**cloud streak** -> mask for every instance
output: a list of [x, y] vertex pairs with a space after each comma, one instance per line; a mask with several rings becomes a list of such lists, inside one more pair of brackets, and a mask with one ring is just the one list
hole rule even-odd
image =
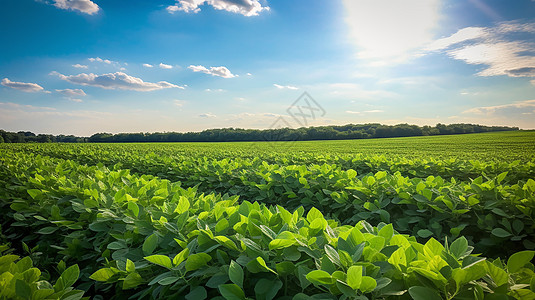
[[59, 76], [59, 78], [68, 82], [81, 85], [99, 87], [105, 89], [116, 89], [140, 91], [144, 92], [172, 88], [178, 88], [183, 89], [185, 88], [165, 81], [161, 81], [156, 83], [146, 82], [139, 78], [128, 75], [122, 72], [118, 72], [99, 75], [91, 73], [89, 74], [83, 73], [76, 75], [67, 76], [56, 72], [50, 74]]
[[32, 93], [44, 91], [44, 88], [39, 85], [35, 83], [14, 82], [8, 79], [9, 78], [4, 78], [1, 82], [2, 85], [11, 88], [25, 92], [30, 92]]
[[268, 11], [270, 8], [267, 6], [262, 6], [259, 0], [177, 0], [175, 5], [169, 6], [167, 8], [168, 13], [173, 13], [177, 11], [182, 11], [188, 13], [197, 13], [201, 11], [200, 6], [205, 5], [213, 6], [212, 7], [217, 10], [222, 10], [243, 15], [249, 17], [254, 16], [258, 16], [260, 12], [264, 11]]
[[165, 69], [172, 69], [173, 67], [172, 65], [168, 65], [163, 63], [160, 63], [159, 66], [160, 68]]
[[277, 89], [284, 89], [297, 90], [300, 88], [293, 86], [289, 85], [285, 85], [273, 84]]
[[191, 65], [187, 68], [191, 69], [194, 72], [200, 72], [214, 76], [216, 76], [226, 78], [232, 78], [238, 76], [233, 74], [232, 74], [230, 70], [223, 66], [217, 67], [210, 67], [209, 69], [201, 65], [195, 66], [196, 65]]
[[91, 15], [96, 14], [100, 10], [99, 6], [95, 3], [89, 0], [54, 0], [54, 6], [61, 9], [78, 11], [83, 13]]
[[511, 77], [535, 77], [535, 44], [533, 41], [535, 37], [535, 23], [504, 22], [492, 27], [469, 27], [461, 29], [455, 33], [448, 37], [439, 39], [429, 45], [425, 50], [432, 51], [440, 51], [457, 60], [461, 60], [468, 64], [486, 66], [483, 70], [477, 73], [478, 76], [496, 76], [503, 75]]
[[524, 112], [529, 109], [535, 109], [535, 100], [524, 100], [526, 101], [521, 101], [513, 103], [502, 105], [491, 106], [483, 107], [477, 107], [462, 112], [468, 114], [492, 114], [509, 111], [513, 111]]

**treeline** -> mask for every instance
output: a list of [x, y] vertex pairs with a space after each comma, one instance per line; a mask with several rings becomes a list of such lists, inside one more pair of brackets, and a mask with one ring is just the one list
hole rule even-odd
[[315, 140], [333, 140], [400, 137], [458, 134], [476, 133], [496, 131], [508, 131], [519, 130], [519, 127], [487, 126], [471, 124], [455, 124], [445, 125], [440, 123], [435, 126], [421, 126], [405, 124], [387, 125], [373, 123], [371, 124], [351, 124], [340, 126], [303, 127], [296, 129], [287, 128], [262, 130], [233, 128], [213, 129], [195, 132], [180, 133], [176, 132], [152, 133], [121, 133], [117, 134], [105, 133], [98, 133], [88, 137], [81, 137], [60, 135], [56, 136], [44, 134], [35, 135], [34, 133], [21, 131], [16, 133], [0, 130], [0, 142], [14, 143], [35, 142], [39, 143], [54, 142], [77, 143], [86, 142], [214, 142], [249, 141], [292, 141]]
[[55, 142], [72, 143], [80, 143], [87, 142], [88, 138], [84, 137], [79, 137], [72, 135], [57, 135], [57, 136], [49, 134], [39, 134], [37, 135], [29, 131], [9, 132], [0, 129], [0, 143], [51, 143]]

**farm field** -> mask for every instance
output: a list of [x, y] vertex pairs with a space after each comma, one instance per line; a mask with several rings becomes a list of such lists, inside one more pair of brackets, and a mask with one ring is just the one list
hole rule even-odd
[[[535, 246], [535, 131], [518, 131], [442, 136], [335, 141], [145, 144], [0, 144], [0, 273], [8, 269], [13, 278], [0, 278], [0, 299], [24, 295], [29, 299], [77, 299], [84, 296], [99, 299], [467, 299], [535, 299], [535, 274], [532, 262]], [[42, 274], [48, 281], [38, 281]]]

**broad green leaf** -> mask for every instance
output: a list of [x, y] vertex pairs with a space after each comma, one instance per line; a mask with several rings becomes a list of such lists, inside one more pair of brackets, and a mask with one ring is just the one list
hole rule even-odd
[[143, 281], [142, 276], [141, 278], [140, 274], [134, 272], [129, 274], [124, 278], [122, 288], [126, 290], [129, 289], [134, 288], [140, 285]]
[[102, 268], [93, 273], [89, 278], [94, 280], [97, 281], [107, 281], [114, 275], [118, 273], [114, 270], [110, 268]]
[[411, 297], [415, 300], [425, 300], [438, 299], [442, 299], [441, 295], [435, 290], [427, 287], [419, 286], [414, 286], [409, 288], [409, 293]]
[[340, 257], [338, 253], [333, 247], [329, 245], [325, 245], [324, 248], [326, 254], [329, 260], [334, 264], [340, 267], [342, 266], [340, 259]]
[[187, 259], [185, 264], [186, 270], [187, 272], [196, 270], [206, 265], [212, 258], [211, 256], [205, 253], [198, 253], [196, 254], [190, 255]]
[[127, 259], [126, 266], [126, 271], [129, 273], [135, 272], [135, 266], [134, 262], [133, 262], [129, 259]]
[[229, 277], [232, 282], [240, 287], [244, 288], [243, 287], [244, 273], [242, 267], [233, 260], [232, 260], [229, 267]]
[[138, 205], [134, 202], [128, 202], [128, 209], [132, 211], [135, 216], [137, 217], [139, 216], [139, 212], [140, 210]]
[[279, 280], [270, 280], [263, 278], [259, 280], [255, 286], [254, 291], [255, 289], [255, 295], [257, 300], [271, 300], [275, 298], [278, 292], [282, 287], [283, 285], [281, 281]]
[[309, 223], [311, 223], [315, 220], [320, 218], [323, 219], [324, 219], [324, 217], [322, 213], [319, 210], [314, 207], [312, 207], [309, 211], [306, 218]]
[[466, 238], [464, 237], [460, 237], [454, 241], [449, 248], [450, 252], [455, 258], [460, 259], [461, 256], [467, 251], [468, 247], [468, 242]]
[[247, 269], [252, 273], [267, 272], [271, 272], [275, 274], [277, 274], [277, 273], [266, 265], [266, 263], [262, 257], [256, 257], [258, 258], [252, 260], [248, 263], [247, 264]]
[[418, 236], [419, 236], [423, 238], [427, 238], [433, 235], [433, 232], [427, 229], [421, 229], [417, 231]]
[[359, 288], [363, 293], [367, 293], [372, 291], [376, 288], [377, 284], [376, 280], [373, 278], [369, 276], [362, 276], [362, 280]]
[[173, 264], [175, 267], [177, 266], [186, 259], [189, 254], [189, 248], [185, 248], [173, 258]]
[[363, 275], [362, 274], [362, 270], [363, 270], [362, 266], [352, 266], [348, 269], [347, 274], [347, 285], [356, 290], [360, 288], [362, 280]]
[[515, 273], [521, 269], [523, 267], [529, 262], [532, 260], [535, 254], [535, 251], [522, 251], [520, 252], [514, 253], [508, 260], [507, 264], [507, 268], [510, 273]]
[[222, 296], [227, 300], [245, 300], [245, 294], [243, 290], [238, 286], [235, 284], [223, 284], [218, 286], [218, 288]]
[[43, 228], [36, 232], [39, 234], [43, 234], [46, 235], [51, 234], [55, 232], [60, 228], [57, 227], [47, 227]]
[[35, 199], [44, 192], [40, 191], [42, 190], [34, 189], [30, 189], [26, 191], [28, 192], [28, 194], [34, 199]]
[[144, 257], [144, 259], [150, 262], [166, 268], [170, 269], [174, 266], [173, 265], [170, 258], [168, 256], [164, 255], [152, 255], [150, 256]]
[[23, 280], [17, 279], [16, 278], [15, 285], [15, 292], [17, 296], [23, 299], [27, 299], [29, 300], [32, 294], [30, 286], [25, 282]]
[[203, 300], [207, 298], [207, 292], [205, 288], [201, 286], [197, 286], [193, 288], [192, 288], [189, 293], [185, 296], [186, 300]]
[[177, 213], [181, 214], [189, 210], [190, 206], [190, 201], [185, 197], [180, 195], [178, 204], [175, 210]]
[[78, 280], [80, 273], [80, 271], [78, 265], [74, 265], [68, 268], [63, 272], [58, 280], [58, 281], [62, 279], [64, 288], [70, 287], [71, 286]]
[[329, 285], [330, 284], [334, 284], [337, 280], [334, 278], [328, 273], [322, 270], [315, 270], [313, 271], [312, 271], [306, 275], [306, 279], [313, 283], [320, 284], [325, 284]]
[[500, 286], [507, 283], [509, 278], [507, 273], [502, 269], [500, 267], [496, 266], [492, 263], [487, 261], [485, 266], [487, 270], [488, 273], [496, 285], [496, 286]]
[[153, 252], [156, 248], [158, 244], [158, 236], [154, 233], [145, 239], [145, 240], [142, 247], [143, 253], [146, 255], [152, 254]]
[[174, 277], [167, 277], [162, 279], [158, 281], [158, 284], [163, 285], [163, 286], [170, 285], [174, 283], [180, 279], [180, 277], [172, 276]]
[[505, 238], [511, 236], [513, 234], [507, 231], [502, 228], [496, 228], [491, 231], [491, 232], [493, 235], [501, 238]]

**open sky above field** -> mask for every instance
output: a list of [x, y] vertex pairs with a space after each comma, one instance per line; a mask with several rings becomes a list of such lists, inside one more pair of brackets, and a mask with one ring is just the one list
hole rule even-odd
[[[0, 46], [0, 128], [11, 131], [28, 130], [38, 133], [88, 135], [98, 132], [196, 131], [211, 128], [231, 127], [254, 128], [375, 122], [389, 124], [477, 123], [487, 125], [506, 125], [535, 129], [535, 0], [477, 0], [457, 1], [435, 0], [340, 0], [332, 1], [302, 0], [160, 0], [156, 1], [68, 0], [14, 0], [2, 2]], [[306, 98], [295, 102], [305, 90], [315, 101]], [[295, 117], [300, 111], [308, 115], [303, 118]]]

